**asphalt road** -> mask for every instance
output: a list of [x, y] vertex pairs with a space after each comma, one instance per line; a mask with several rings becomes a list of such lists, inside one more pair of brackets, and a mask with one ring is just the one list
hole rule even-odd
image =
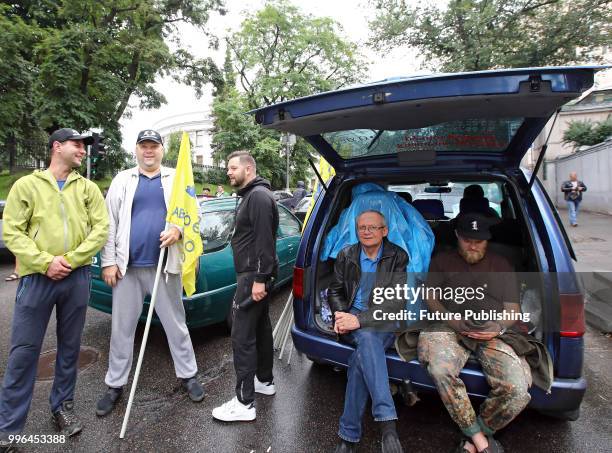
[[[106, 371], [111, 323], [110, 315], [89, 309], [82, 344], [100, 351], [98, 361], [79, 374], [76, 396], [76, 411], [85, 426], [83, 432], [63, 445], [21, 445], [19, 451], [62, 452], [68, 451], [235, 452], [317, 452], [333, 451], [338, 423], [342, 408], [346, 378], [344, 372], [337, 372], [329, 367], [313, 365], [306, 357], [294, 353], [291, 365], [275, 361], [277, 395], [272, 397], [257, 396], [257, 421], [238, 425], [215, 422], [211, 417], [211, 409], [233, 397], [234, 376], [230, 340], [221, 326], [198, 329], [191, 333], [200, 370], [198, 375], [208, 393], [202, 403], [193, 403], [180, 391], [163, 331], [157, 328], [152, 329], [126, 440], [119, 440], [119, 433], [125, 409], [126, 395], [114, 413], [100, 420], [94, 413], [95, 402], [104, 389], [103, 377]], [[590, 329], [586, 336], [586, 359], [585, 372], [589, 385], [579, 421], [571, 422], [558, 421], [527, 410], [497, 436], [508, 452], [609, 452], [612, 447], [612, 408], [612, 339]], [[406, 452], [451, 452], [459, 440], [459, 433], [435, 394], [421, 394], [421, 401], [412, 407], [398, 406], [400, 437]], [[0, 268], [0, 369], [4, 369], [7, 360], [16, 283], [5, 283], [4, 278], [13, 268], [5, 261]], [[55, 434], [47, 403], [51, 382], [37, 382], [30, 413], [24, 434]], [[360, 452], [380, 452], [379, 434], [371, 418], [366, 415]], [[278, 318], [290, 289], [286, 288], [275, 297], [272, 306], [273, 321]], [[53, 349], [56, 343], [55, 322], [51, 319], [42, 351]], [[139, 327], [136, 344], [138, 349], [143, 330]]]

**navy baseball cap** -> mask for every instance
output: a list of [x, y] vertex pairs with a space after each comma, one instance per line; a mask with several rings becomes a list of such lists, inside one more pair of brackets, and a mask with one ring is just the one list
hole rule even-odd
[[157, 131], [151, 129], [147, 129], [142, 131], [141, 131], [138, 135], [136, 144], [137, 143], [138, 144], [144, 141], [152, 141], [163, 145], [163, 143], [162, 139], [160, 135]]
[[497, 223], [497, 219], [495, 219], [480, 213], [465, 213], [459, 215], [455, 220], [455, 230], [461, 237], [479, 240], [488, 240], [491, 238], [490, 227]]
[[85, 145], [91, 145], [95, 139], [90, 135], [84, 135], [80, 133], [74, 129], [68, 128], [63, 128], [57, 130], [50, 135], [48, 143], [50, 149], [55, 141], [62, 143], [69, 140], [82, 140]]

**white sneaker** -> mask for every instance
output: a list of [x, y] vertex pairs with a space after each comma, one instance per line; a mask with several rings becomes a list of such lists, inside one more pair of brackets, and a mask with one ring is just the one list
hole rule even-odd
[[212, 410], [212, 417], [218, 420], [227, 422], [238, 421], [251, 421], [256, 419], [256, 409], [254, 403], [247, 405], [242, 404], [235, 396], [233, 399]]
[[255, 392], [260, 394], [267, 395], [273, 395], [276, 393], [275, 386], [273, 382], [269, 383], [263, 383], [258, 380], [257, 376], [255, 376], [254, 380], [254, 384]]

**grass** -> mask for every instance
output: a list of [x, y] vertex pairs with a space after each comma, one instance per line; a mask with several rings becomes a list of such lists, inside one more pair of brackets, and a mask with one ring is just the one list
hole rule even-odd
[[[0, 175], [0, 200], [6, 200], [11, 187], [16, 180], [25, 175], [31, 173], [31, 171], [21, 171], [14, 174], [10, 174], [7, 172], [2, 172]], [[111, 177], [106, 177], [103, 179], [94, 181], [102, 191], [110, 186], [112, 179]]]
[[24, 171], [16, 173], [11, 175], [7, 172], [0, 173], [0, 200], [6, 200], [11, 187], [16, 180], [25, 175], [31, 173], [28, 171]]

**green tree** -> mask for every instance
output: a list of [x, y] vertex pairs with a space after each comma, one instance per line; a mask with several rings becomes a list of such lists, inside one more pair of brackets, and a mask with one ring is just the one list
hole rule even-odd
[[0, 143], [0, 147], [3, 151], [0, 155], [0, 169], [6, 166], [11, 170], [26, 157], [44, 159], [46, 143], [31, 113], [35, 105], [33, 98], [30, 94], [35, 80], [33, 67], [28, 50], [32, 48], [37, 39], [41, 39], [42, 31], [36, 26], [30, 26], [18, 17], [10, 20], [5, 14], [9, 7], [0, 3]]
[[605, 0], [451, 0], [446, 8], [429, 4], [422, 5], [404, 0], [370, 0], [377, 10], [376, 17], [370, 22], [371, 36], [371, 45], [384, 50], [402, 46], [414, 47], [420, 50], [428, 67], [451, 72], [510, 67], [526, 67], [569, 64], [590, 62], [599, 58], [592, 52], [598, 48], [611, 45], [612, 1]]
[[563, 142], [567, 144], [573, 144], [574, 147], [587, 146], [595, 145], [604, 141], [612, 136], [612, 116], [609, 116], [607, 119], [599, 122], [593, 122], [588, 120], [582, 121], [571, 121], [563, 136]]
[[[225, 161], [228, 154], [236, 149], [247, 149], [251, 151], [258, 163], [258, 172], [271, 181], [274, 188], [285, 186], [286, 160], [280, 154], [281, 146], [279, 132], [263, 129], [255, 123], [253, 117], [244, 113], [252, 109], [319, 92], [336, 89], [361, 80], [367, 66], [357, 51], [357, 46], [341, 36], [341, 27], [330, 18], [320, 18], [305, 14], [296, 7], [284, 1], [268, 2], [262, 9], [246, 17], [239, 30], [227, 39], [227, 51], [222, 77], [223, 82], [213, 103], [214, 126], [212, 143], [214, 160], [218, 163]], [[300, 139], [290, 155], [292, 182], [305, 177], [312, 148]]]
[[180, 149], [180, 145], [182, 137], [182, 132], [177, 131], [170, 134], [168, 142], [165, 146], [164, 163], [169, 164], [176, 165]]
[[[16, 65], [2, 77], [7, 77], [9, 90], [0, 89], [0, 126], [7, 122], [24, 123], [49, 132], [63, 126], [85, 129], [101, 126], [110, 148], [118, 152], [121, 148], [119, 120], [126, 112], [130, 98], [137, 95], [140, 108], [157, 108], [167, 100], [152, 85], [158, 75], [170, 76], [179, 82], [191, 85], [199, 96], [207, 83], [220, 84], [221, 73], [211, 59], [197, 59], [183, 46], [176, 28], [178, 23], [189, 23], [199, 28], [209, 39], [211, 45], [217, 45], [217, 40], [206, 31], [206, 25], [212, 12], [223, 13], [222, 0], [123, 0], [106, 1], [85, 0], [6, 1], [0, 7], [0, 54], [2, 67]], [[0, 145], [15, 139], [19, 131], [14, 128], [0, 134]]]

